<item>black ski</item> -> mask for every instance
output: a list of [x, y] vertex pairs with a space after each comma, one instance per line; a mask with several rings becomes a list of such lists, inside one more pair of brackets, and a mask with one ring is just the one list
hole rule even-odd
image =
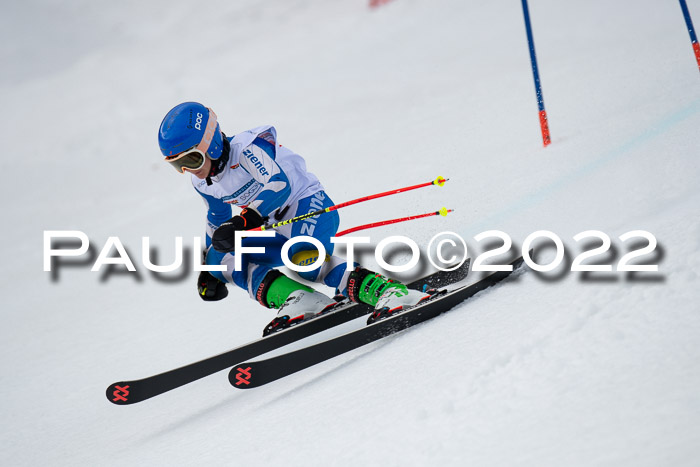
[[[496, 272], [470, 285], [461, 287], [453, 291], [438, 295], [425, 303], [374, 323], [360, 329], [314, 345], [264, 360], [237, 364], [229, 373], [229, 380], [232, 386], [242, 389], [247, 389], [261, 386], [317, 364], [432, 318], [450, 309], [481, 291], [501, 281], [510, 275], [512, 271]], [[521, 257], [511, 263], [514, 271], [524, 263]]]
[[[148, 399], [233, 366], [237, 363], [263, 354], [372, 312], [372, 308], [364, 304], [349, 304], [328, 314], [275, 333], [215, 356], [152, 376], [137, 380], [122, 381], [111, 384], [106, 391], [106, 396], [109, 401], [118, 405], [129, 405]], [[407, 284], [409, 288], [418, 289], [443, 287], [463, 280], [468, 274], [470, 261], [469, 260], [453, 271], [438, 271]]]

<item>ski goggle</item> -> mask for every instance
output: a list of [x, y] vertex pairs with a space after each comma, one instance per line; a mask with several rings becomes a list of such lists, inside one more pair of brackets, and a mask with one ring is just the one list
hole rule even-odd
[[172, 165], [177, 171], [184, 174], [186, 169], [194, 171], [201, 169], [204, 165], [207, 151], [214, 137], [217, 125], [217, 115], [209, 108], [209, 115], [208, 121], [204, 131], [204, 134], [200, 143], [192, 147], [187, 150], [175, 155], [166, 157], [165, 161]]
[[177, 155], [166, 157], [165, 160], [177, 170], [181, 173], [185, 174], [185, 169], [196, 171], [202, 168], [205, 162], [205, 154], [196, 147], [194, 147]]

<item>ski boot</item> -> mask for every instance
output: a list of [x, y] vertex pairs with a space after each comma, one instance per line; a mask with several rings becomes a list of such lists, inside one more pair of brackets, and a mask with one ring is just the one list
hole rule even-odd
[[368, 319], [368, 324], [394, 315], [404, 310], [415, 306], [429, 299], [438, 292], [435, 288], [422, 291], [409, 289], [402, 283], [365, 269], [357, 267], [350, 275], [348, 279], [348, 296], [352, 301], [365, 303], [374, 306], [375, 310]]
[[263, 337], [282, 330], [306, 320], [314, 318], [336, 308], [339, 302], [315, 290], [289, 278], [277, 270], [271, 270], [264, 278], [258, 290], [257, 297], [260, 303], [269, 308], [278, 308], [278, 315], [264, 328]]

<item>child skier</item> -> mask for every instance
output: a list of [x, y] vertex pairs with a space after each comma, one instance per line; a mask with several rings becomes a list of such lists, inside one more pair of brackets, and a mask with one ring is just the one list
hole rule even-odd
[[[332, 255], [334, 246], [330, 241], [339, 228], [339, 214], [335, 211], [278, 227], [273, 238], [245, 237], [240, 244], [246, 247], [265, 247], [265, 254], [242, 254], [242, 268], [237, 272], [234, 267], [234, 232], [260, 227], [270, 219], [281, 221], [332, 206], [332, 201], [315, 175], [307, 171], [304, 159], [277, 142], [276, 129], [271, 126], [260, 126], [228, 138], [221, 131], [215, 113], [200, 103], [186, 102], [176, 106], [167, 113], [159, 128], [159, 145], [165, 160], [181, 173], [189, 172], [194, 187], [208, 207], [206, 230], [206, 265], [226, 265], [226, 271], [202, 272], [198, 278], [198, 293], [204, 301], [220, 300], [228, 295], [225, 283], [231, 282], [248, 291], [249, 295], [265, 307], [279, 309], [277, 316], [266, 329], [266, 333], [281, 329], [293, 323], [310, 319], [333, 308], [338, 303], [329, 297], [286, 276], [276, 268], [282, 266], [281, 251], [283, 244], [292, 237], [304, 235], [320, 240], [328, 253], [320, 268], [299, 274], [303, 279], [326, 284], [352, 301], [367, 303], [386, 315], [414, 305], [429, 297], [426, 293], [408, 289], [401, 283], [360, 267], [347, 268], [345, 259]], [[303, 265], [315, 260], [319, 253], [311, 243], [297, 243], [288, 250], [293, 264]], [[233, 205], [243, 208], [238, 215], [232, 216]]]

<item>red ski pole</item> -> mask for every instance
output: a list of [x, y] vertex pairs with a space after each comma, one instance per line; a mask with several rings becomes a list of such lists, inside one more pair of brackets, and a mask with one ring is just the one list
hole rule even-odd
[[352, 205], [378, 198], [392, 195], [432, 185], [443, 186], [448, 179], [442, 177], [438, 177], [432, 181], [410, 186], [375, 194], [369, 195], [312, 212], [283, 221], [262, 226], [251, 230], [256, 231], [254, 230], [262, 231], [276, 228], [277, 227], [319, 215], [325, 213], [333, 211]]
[[439, 211], [418, 215], [411, 216], [395, 219], [366, 224], [358, 226], [336, 233], [335, 237], [339, 237], [354, 232], [358, 231], [391, 224], [403, 222], [426, 217], [437, 216], [437, 215], [446, 216], [449, 212], [453, 212], [453, 209], [447, 209], [443, 207]]

